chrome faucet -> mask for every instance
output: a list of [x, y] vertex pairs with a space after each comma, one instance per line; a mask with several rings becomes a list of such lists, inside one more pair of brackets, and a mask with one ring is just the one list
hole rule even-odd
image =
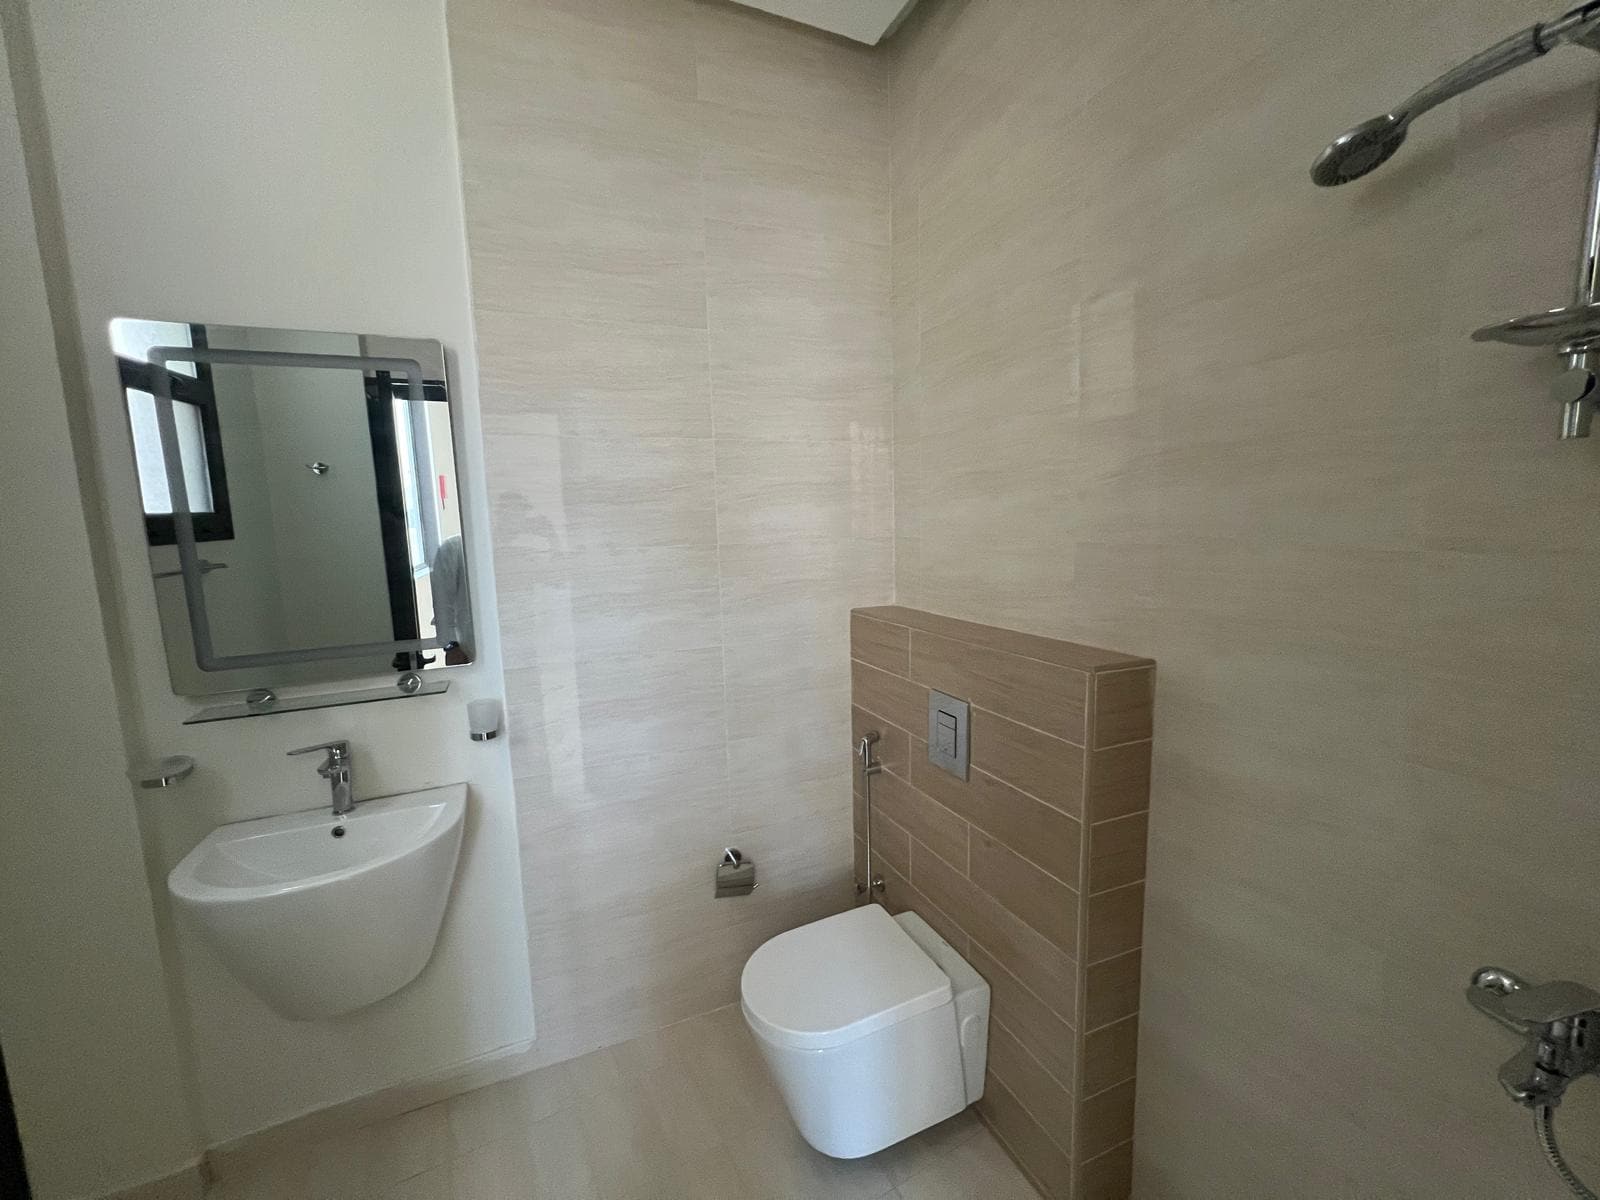
[[1475, 972], [1467, 995], [1476, 1008], [1526, 1039], [1524, 1047], [1501, 1067], [1498, 1078], [1510, 1097], [1523, 1106], [1558, 1105], [1567, 1087], [1579, 1077], [1600, 1071], [1600, 994], [1581, 984], [1562, 980], [1533, 986], [1504, 969], [1487, 967]]
[[1504, 968], [1484, 967], [1473, 974], [1466, 996], [1475, 1008], [1525, 1039], [1524, 1047], [1499, 1069], [1499, 1082], [1511, 1098], [1534, 1112], [1538, 1144], [1554, 1171], [1580, 1200], [1598, 1200], [1595, 1194], [1576, 1176], [1561, 1151], [1554, 1130], [1554, 1112], [1571, 1083], [1586, 1075], [1600, 1075], [1600, 992], [1570, 980], [1533, 985]]
[[326, 750], [327, 757], [318, 770], [319, 775], [330, 782], [332, 793], [332, 812], [336, 817], [350, 813], [355, 807], [352, 790], [352, 765], [350, 745], [346, 739], [296, 749], [288, 752], [289, 757]]

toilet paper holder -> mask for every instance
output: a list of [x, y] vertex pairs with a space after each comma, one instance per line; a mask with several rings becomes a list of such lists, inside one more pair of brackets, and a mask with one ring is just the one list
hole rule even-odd
[[737, 848], [725, 848], [715, 870], [714, 898], [749, 895], [757, 886], [755, 861], [746, 858]]

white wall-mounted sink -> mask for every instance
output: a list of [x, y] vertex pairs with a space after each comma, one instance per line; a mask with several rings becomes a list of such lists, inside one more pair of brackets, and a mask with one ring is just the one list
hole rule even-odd
[[432, 954], [453, 882], [462, 839], [467, 793], [465, 783], [361, 802], [350, 815], [335, 818], [327, 809], [223, 825], [204, 838], [170, 873], [167, 885], [178, 909], [188, 916], [231, 972], [280, 1015], [301, 1021], [335, 1016], [369, 1005], [401, 989], [419, 974]]

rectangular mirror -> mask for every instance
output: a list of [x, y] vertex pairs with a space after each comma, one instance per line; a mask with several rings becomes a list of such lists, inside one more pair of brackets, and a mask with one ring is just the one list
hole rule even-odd
[[111, 324], [111, 339], [124, 391], [154, 582], [174, 691], [188, 696], [470, 663], [474, 647], [447, 379], [441, 343], [427, 340], [119, 318]]

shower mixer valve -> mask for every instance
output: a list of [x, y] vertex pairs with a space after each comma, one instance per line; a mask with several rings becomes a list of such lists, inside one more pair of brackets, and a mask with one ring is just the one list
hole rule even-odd
[[1485, 967], [1474, 973], [1466, 994], [1471, 1003], [1491, 1018], [1527, 1039], [1527, 1044], [1499, 1069], [1500, 1084], [1515, 1101], [1529, 1108], [1556, 1107], [1570, 1083], [1585, 1074], [1600, 1074], [1600, 993], [1570, 980], [1532, 985], [1502, 968]]

